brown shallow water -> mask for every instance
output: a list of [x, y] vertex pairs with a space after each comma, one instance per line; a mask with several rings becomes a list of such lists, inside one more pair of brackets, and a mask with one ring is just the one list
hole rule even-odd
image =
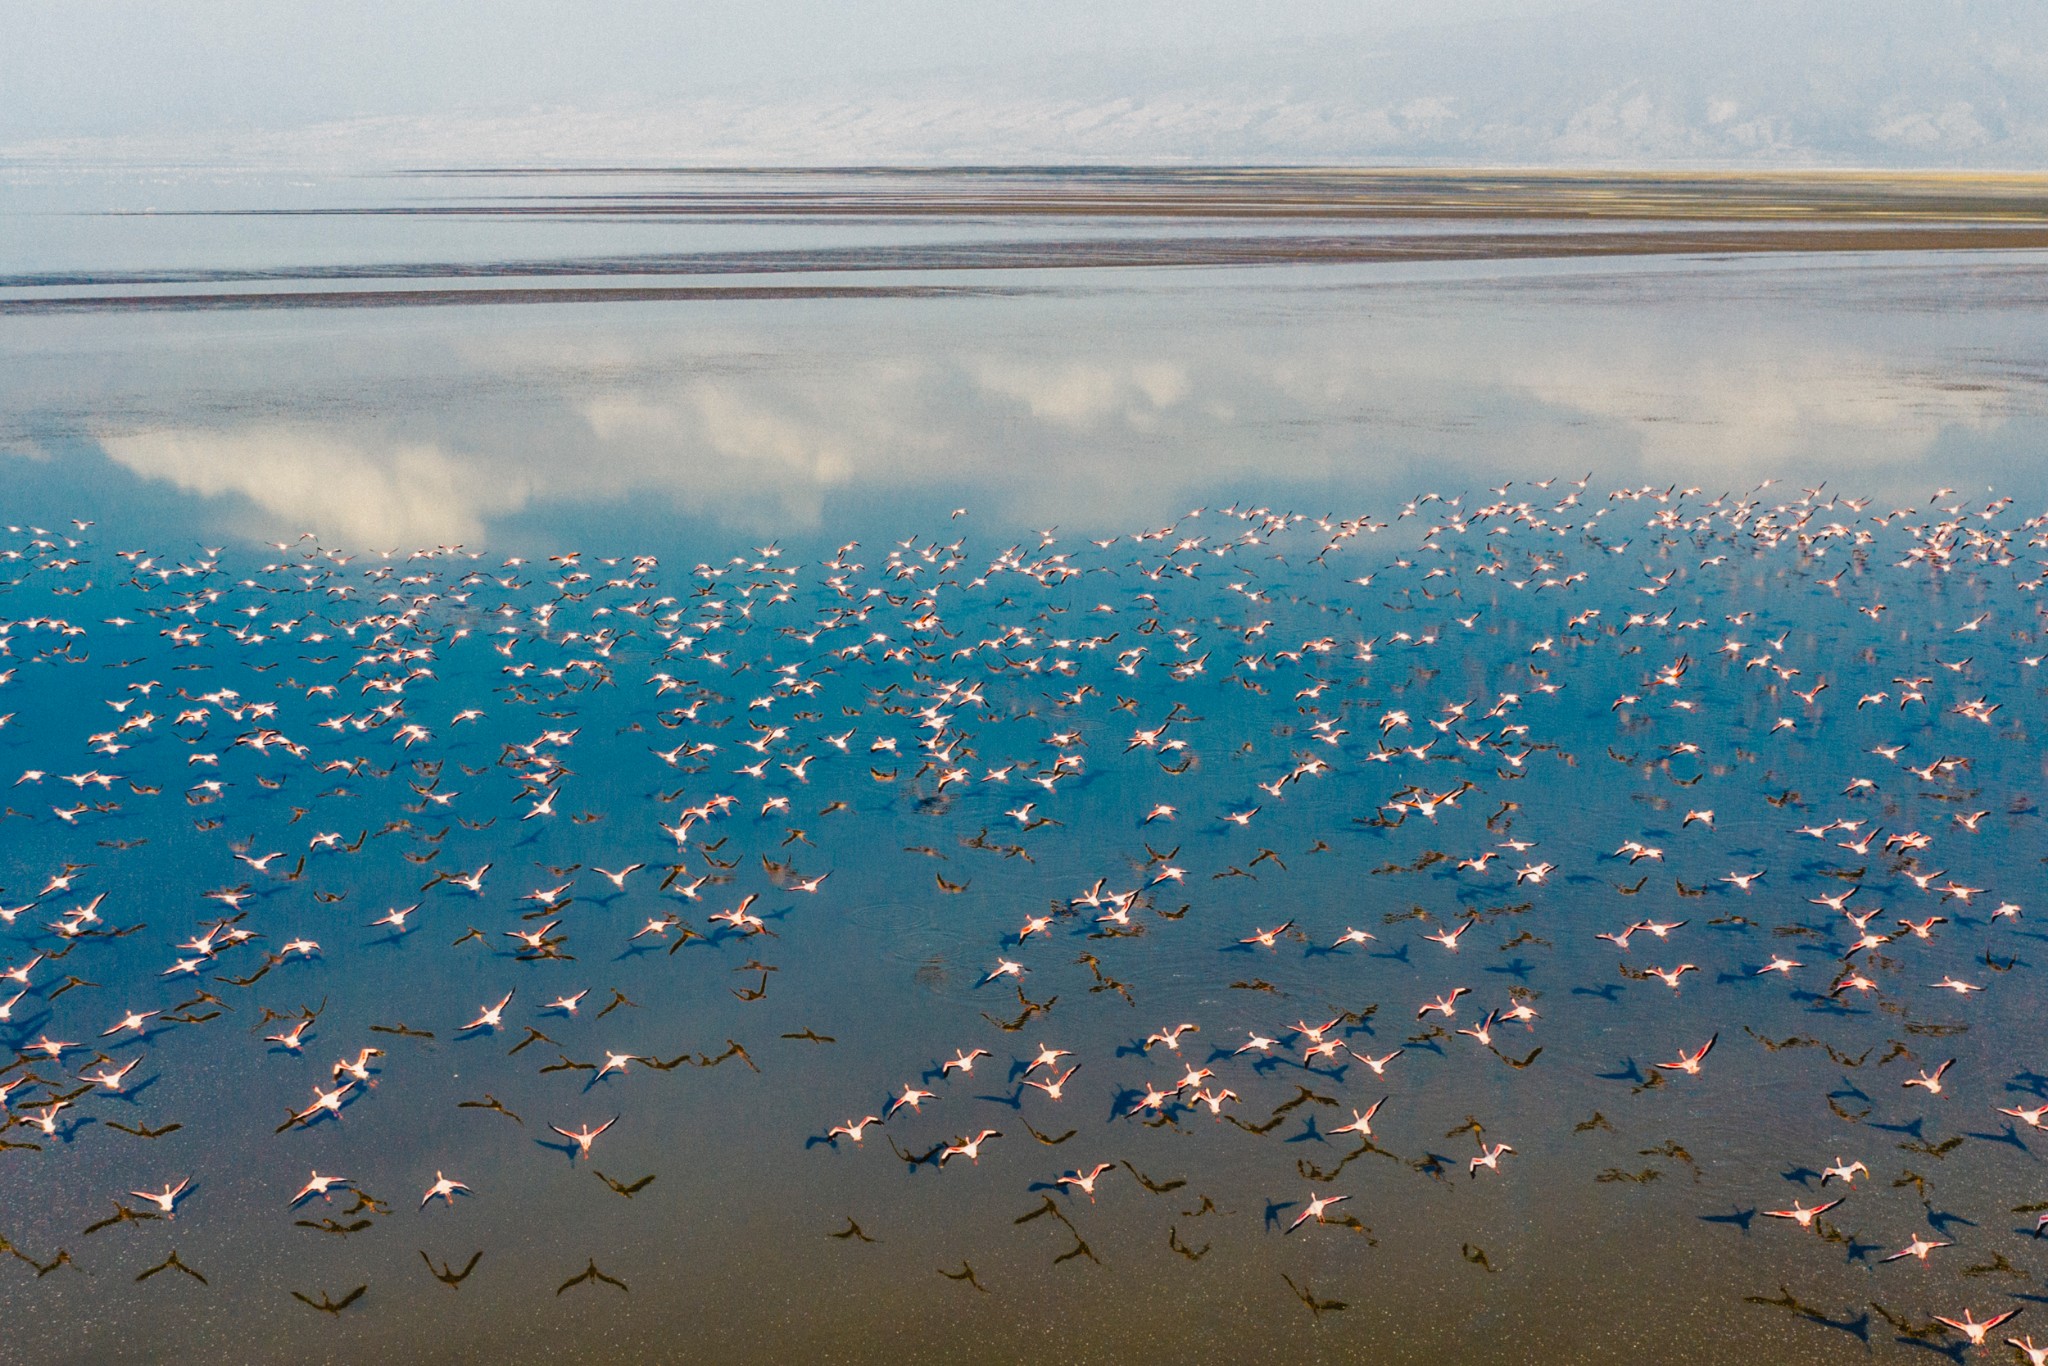
[[[343, 213], [582, 212], [605, 205], [621, 212], [754, 216], [1097, 216], [1283, 219], [1293, 217], [1561, 220], [1642, 219], [1952, 221], [2038, 221], [2048, 209], [2048, 178], [2028, 174], [1574, 172], [1255, 167], [1227, 168], [1104, 168], [762, 169], [756, 172], [649, 167], [572, 168], [448, 168], [418, 173], [424, 179], [498, 185], [529, 181], [536, 190], [475, 196], [470, 206], [381, 205], [324, 210]], [[576, 185], [612, 181], [612, 189], [578, 190]]]

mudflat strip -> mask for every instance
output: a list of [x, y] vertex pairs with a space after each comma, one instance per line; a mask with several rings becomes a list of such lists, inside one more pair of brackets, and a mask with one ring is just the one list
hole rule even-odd
[[[808, 249], [779, 252], [675, 254], [578, 260], [348, 266], [239, 272], [0, 278], [0, 289], [37, 290], [130, 286], [123, 293], [25, 293], [0, 299], [0, 314], [342, 308], [437, 307], [468, 305], [971, 297], [1035, 292], [1028, 288], [947, 284], [661, 285], [528, 284], [516, 286], [434, 287], [447, 280], [539, 280], [693, 276], [1123, 269], [1781, 254], [2022, 251], [2048, 249], [2048, 226], [1831, 226], [1411, 234], [1161, 238]], [[179, 285], [245, 283], [317, 285], [295, 289], [174, 292]], [[418, 288], [348, 288], [354, 281], [420, 281]]]

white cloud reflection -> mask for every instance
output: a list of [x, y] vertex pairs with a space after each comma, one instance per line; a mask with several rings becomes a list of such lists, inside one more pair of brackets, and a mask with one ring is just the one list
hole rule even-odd
[[1590, 418], [1634, 441], [1647, 468], [1712, 472], [1723, 480], [1754, 479], [1809, 466], [1834, 470], [1851, 479], [1918, 462], [1947, 431], [1982, 432], [2001, 424], [2012, 404], [2003, 387], [1945, 385], [1884, 362], [1870, 353], [1850, 346], [1788, 348], [1763, 340], [1736, 352], [1644, 344], [1596, 364], [1568, 352], [1531, 357], [1517, 369], [1516, 379], [1529, 393], [1548, 404]]
[[331, 538], [357, 545], [425, 544], [482, 539], [489, 517], [524, 507], [537, 491], [529, 480], [432, 444], [366, 445], [342, 431], [280, 421], [237, 430], [158, 429], [106, 437], [104, 445], [113, 461], [143, 478], [203, 496], [240, 495], [259, 512], [251, 521], [266, 534], [297, 526], [316, 527]]
[[[184, 350], [186, 369], [124, 370], [117, 340], [89, 394], [78, 383], [79, 362], [41, 365], [0, 330], [0, 359], [24, 362], [0, 387], [1, 407], [88, 432], [114, 464], [149, 484], [217, 500], [223, 531], [276, 538], [310, 530], [343, 545], [486, 544], [508, 517], [608, 508], [627, 518], [681, 513], [752, 535], [821, 527], [843, 508], [967, 504], [1001, 524], [1121, 527], [1149, 523], [1211, 497], [1299, 498], [1319, 505], [1380, 508], [1419, 489], [1596, 469], [1603, 480], [1745, 485], [1762, 476], [1835, 477], [1878, 494], [1921, 490], [1923, 461], [1946, 439], [2017, 446], [2039, 432], [2041, 384], [2012, 375], [2048, 372], [2048, 334], [2008, 310], [2008, 330], [1991, 349], [1968, 311], [1894, 310], [1902, 283], [1845, 273], [1799, 286], [1789, 273], [1703, 271], [1526, 290], [1466, 282], [1279, 294], [1259, 288], [857, 309], [594, 310], [543, 322], [536, 311], [437, 321], [433, 333], [412, 333], [389, 315], [245, 335], [228, 329]], [[1935, 289], [2043, 293], [2041, 284], [1956, 272]], [[0, 451], [41, 448], [0, 425]]]
[[1140, 432], [1157, 430], [1163, 413], [1188, 398], [1191, 385], [1184, 365], [1163, 360], [1131, 362], [1108, 358], [1047, 363], [1020, 362], [1013, 358], [987, 357], [973, 363], [972, 374], [983, 395], [1021, 402], [1031, 417], [1045, 424], [1081, 430], [1095, 429], [1114, 419]]

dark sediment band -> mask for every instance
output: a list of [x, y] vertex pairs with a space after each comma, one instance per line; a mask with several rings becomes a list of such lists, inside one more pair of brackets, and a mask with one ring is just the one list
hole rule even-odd
[[[90, 288], [96, 286], [307, 282], [329, 284], [363, 280], [545, 279], [1004, 270], [1021, 271], [1556, 260], [1595, 258], [1928, 252], [2032, 251], [2048, 249], [2048, 227], [1888, 226], [1514, 233], [1152, 238], [1115, 241], [1008, 242], [687, 254], [466, 264], [442, 263], [286, 268], [258, 271], [46, 275], [0, 278], [0, 289]], [[113, 311], [408, 307], [503, 304], [971, 297], [1029, 292], [1023, 288], [944, 284], [816, 285], [517, 286], [466, 288], [273, 290], [258, 292], [81, 294], [0, 298], [0, 314], [50, 314]]]

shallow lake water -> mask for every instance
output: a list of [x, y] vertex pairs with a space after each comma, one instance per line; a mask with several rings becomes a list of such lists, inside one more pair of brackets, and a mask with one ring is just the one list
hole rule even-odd
[[[1934, 1318], [2023, 1311], [1989, 1338], [2025, 1337], [2041, 1306], [2038, 1028], [2040, 603], [2048, 271], [2027, 251], [1105, 266], [1074, 245], [1247, 233], [1243, 224], [1076, 215], [621, 216], [617, 204], [499, 217], [463, 177], [280, 186], [171, 175], [157, 184], [16, 179], [0, 296], [0, 960], [9, 1127], [0, 1133], [0, 1297], [11, 1341], [56, 1359], [1100, 1359], [1842, 1361], [1968, 1345]], [[694, 295], [311, 307], [304, 293], [545, 287], [545, 262]], [[1063, 244], [1081, 263], [961, 265], [988, 244]]]

